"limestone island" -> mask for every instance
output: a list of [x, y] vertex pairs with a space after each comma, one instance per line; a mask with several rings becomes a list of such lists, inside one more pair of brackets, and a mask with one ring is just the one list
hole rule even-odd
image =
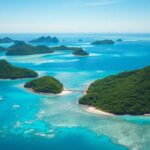
[[106, 40], [108, 39], [105, 40], [101, 40], [95, 41], [90, 44], [94, 45], [109, 45], [114, 44], [116, 43], [112, 40]]
[[15, 41], [11, 39], [12, 38], [6, 37], [1, 39], [0, 38], [0, 43], [11, 43]]
[[46, 36], [41, 36], [43, 37], [40, 37], [36, 39], [29, 41], [31, 43], [58, 43], [59, 42], [58, 38], [49, 36], [45, 37]]
[[9, 56], [13, 55], [11, 56], [16, 55], [29, 55], [40, 54], [51, 53], [55, 52], [53, 50], [46, 46], [33, 46], [24, 42], [18, 42], [16, 43], [12, 46], [7, 49], [6, 55], [11, 55]]
[[12, 65], [8, 62], [5, 60], [0, 60], [0, 79], [13, 79], [26, 78], [30, 78], [37, 77], [38, 75], [36, 72], [29, 69], [16, 67]]
[[34, 92], [41, 93], [58, 94], [62, 92], [63, 90], [63, 84], [58, 81], [58, 80], [53, 77], [49, 76], [44, 76], [26, 83], [24, 86], [26, 88], [28, 88], [34, 91]]
[[118, 115], [126, 115], [124, 114], [133, 115], [139, 115], [150, 114], [150, 66], [141, 69], [133, 71], [125, 72], [115, 75], [110, 76], [103, 79], [98, 80], [91, 84], [88, 90], [86, 95], [80, 98], [79, 103], [85, 105], [92, 106], [102, 111], [107, 112]]

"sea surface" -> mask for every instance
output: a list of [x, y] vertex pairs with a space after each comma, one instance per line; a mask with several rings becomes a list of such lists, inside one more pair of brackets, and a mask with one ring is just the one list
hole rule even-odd
[[[0, 34], [0, 38], [8, 36], [16, 40], [21, 40], [28, 41], [43, 35], [49, 35], [56, 36], [62, 41], [58, 44], [53, 44], [45, 43], [45, 45], [50, 46], [63, 45], [81, 47], [90, 53], [90, 55], [82, 57], [72, 55], [70, 51], [58, 51], [52, 54], [48, 54], [25, 56], [6, 56], [1, 51], [0, 55], [0, 59], [6, 59], [11, 63], [17, 66], [29, 68], [38, 72], [40, 76], [49, 75], [55, 77], [61, 81], [66, 89], [79, 90], [62, 95], [42, 95], [33, 93], [23, 88], [23, 84], [32, 79], [10, 80], [0, 80], [0, 98], [3, 99], [0, 103], [0, 150], [150, 150], [150, 117], [146, 116], [108, 116], [93, 114], [86, 111], [85, 107], [78, 105], [78, 99], [84, 94], [83, 90], [87, 89], [88, 85], [97, 79], [106, 77], [110, 75], [119, 73], [123, 71], [127, 71], [141, 68], [150, 65], [150, 34]], [[94, 46], [90, 44], [93, 41], [106, 38], [115, 40], [122, 38], [124, 42], [118, 42], [113, 45], [108, 45]], [[0, 46], [8, 47], [13, 44], [0, 44]], [[78, 39], [82, 39], [81, 43]]]

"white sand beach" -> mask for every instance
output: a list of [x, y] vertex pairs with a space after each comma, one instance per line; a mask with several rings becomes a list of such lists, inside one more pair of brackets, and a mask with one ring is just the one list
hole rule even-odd
[[90, 106], [86, 106], [86, 111], [94, 114], [105, 115], [110, 116], [114, 116], [116, 115], [106, 112], [105, 112], [95, 108], [95, 107]]

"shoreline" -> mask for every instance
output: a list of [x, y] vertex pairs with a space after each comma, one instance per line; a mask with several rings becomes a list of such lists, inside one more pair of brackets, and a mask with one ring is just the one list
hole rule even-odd
[[26, 88], [25, 89], [24, 84], [19, 84], [18, 87], [24, 89], [29, 92], [35, 93], [36, 94], [40, 94], [48, 96], [56, 95], [57, 96], [66, 95], [71, 93], [73, 92], [66, 89], [62, 89], [64, 90], [60, 93], [56, 94], [51, 93], [47, 93], [37, 92], [30, 88]]
[[117, 115], [112, 113], [106, 112], [96, 108], [96, 107], [86, 105], [84, 106], [83, 104], [85, 111], [86, 111], [90, 113], [99, 115], [112, 116], [141, 116], [150, 117], [150, 114], [136, 115], [131, 115], [127, 114], [121, 115]]
[[36, 94], [40, 94], [48, 96], [57, 95], [55, 96], [60, 96], [70, 94], [73, 92], [66, 89], [64, 89], [61, 93], [55, 94], [51, 93], [37, 92], [30, 88], [26, 88], [22, 87], [27, 90], [28, 90], [28, 91]]
[[86, 111], [90, 113], [100, 115], [113, 116], [117, 116], [117, 115], [107, 112], [101, 110], [96, 108], [97, 107], [89, 106], [86, 105], [84, 106], [85, 110]]

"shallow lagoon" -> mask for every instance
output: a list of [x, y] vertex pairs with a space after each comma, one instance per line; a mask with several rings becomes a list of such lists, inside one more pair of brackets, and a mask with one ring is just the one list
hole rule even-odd
[[[62, 149], [67, 150], [83, 149], [90, 150], [112, 150], [123, 150], [127, 149], [136, 150], [149, 150], [150, 136], [150, 117], [142, 116], [118, 116], [114, 117], [91, 114], [85, 111], [84, 107], [78, 105], [78, 100], [81, 95], [83, 95], [83, 92], [72, 92], [66, 95], [46, 96], [32, 93], [23, 88], [22, 89], [22, 84], [30, 79], [25, 80], [18, 80], [14, 81], [8, 80], [0, 80], [0, 95], [3, 99], [0, 103], [0, 139], [1, 137], [0, 147], [6, 150], [12, 149], [12, 145], [15, 150], [20, 149], [34, 149], [39, 150], [43, 148], [45, 149], [58, 150]], [[118, 72], [140, 68], [150, 64], [150, 35], [113, 35], [89, 34], [85, 35], [75, 34], [56, 35], [65, 41], [60, 44], [72, 46], [81, 46], [87, 50], [92, 55], [84, 57], [73, 56], [70, 52], [60, 51], [53, 54], [49, 54], [28, 56], [7, 57], [2, 53], [0, 53], [0, 58], [4, 58], [18, 66], [31, 68], [39, 72], [40, 75], [52, 75], [59, 79], [64, 85], [66, 89], [71, 89], [84, 90], [93, 81], [99, 78], [103, 78], [109, 75], [118, 73]], [[102, 38], [110, 38], [114, 39], [123, 38], [125, 42], [116, 43], [115, 45], [99, 46], [91, 46], [90, 42], [96, 39], [100, 39]], [[23, 40], [29, 40], [39, 35], [9, 35], [10, 37]], [[84, 42], [77, 42], [81, 37]], [[7, 47], [9, 45], [2, 45]]]

